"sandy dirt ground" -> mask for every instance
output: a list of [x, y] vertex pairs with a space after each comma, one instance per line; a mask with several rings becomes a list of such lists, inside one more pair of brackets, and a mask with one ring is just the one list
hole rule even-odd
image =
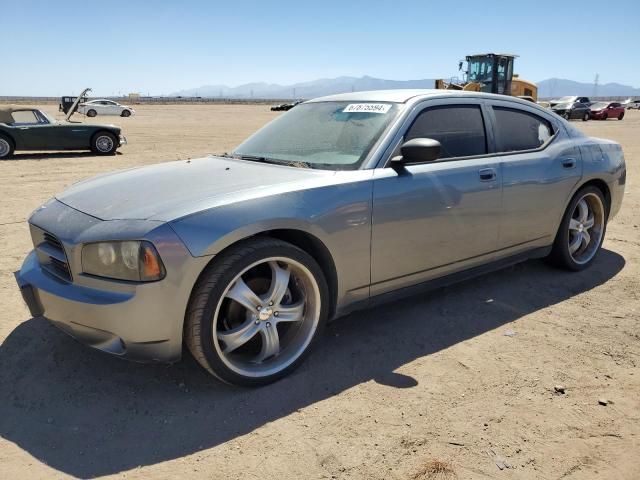
[[[135, 118], [107, 120], [122, 126], [130, 142], [118, 156], [107, 158], [74, 153], [16, 155], [15, 160], [0, 162], [0, 479], [121, 476], [126, 478], [425, 479], [640, 479], [640, 179], [640, 111], [629, 112], [623, 121], [574, 123], [588, 134], [613, 139], [624, 145], [629, 176], [623, 209], [610, 225], [602, 253], [590, 270], [575, 274], [555, 270], [536, 260], [416, 298], [353, 314], [330, 325], [319, 349], [292, 376], [258, 391], [232, 388], [212, 380], [189, 356], [174, 366], [132, 364], [86, 348], [42, 320], [31, 318], [18, 293], [12, 274], [31, 247], [25, 220], [33, 209], [74, 182], [100, 172], [226, 151], [275, 115], [265, 106], [195, 106], [141, 106]], [[566, 387], [564, 395], [553, 391], [556, 384]], [[43, 107], [54, 115], [56, 106]]]

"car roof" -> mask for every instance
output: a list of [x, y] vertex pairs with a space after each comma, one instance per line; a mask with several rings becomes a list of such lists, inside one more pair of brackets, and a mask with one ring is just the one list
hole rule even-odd
[[470, 97], [509, 101], [530, 106], [535, 104], [530, 101], [510, 96], [470, 91], [435, 89], [396, 89], [392, 90], [382, 90], [368, 91], [344, 93], [321, 97], [309, 100], [305, 103], [325, 102], [332, 101], [380, 102], [408, 103], [430, 98]]
[[36, 108], [27, 106], [11, 105], [7, 105], [3, 106], [0, 106], [0, 123], [12, 123], [15, 121], [11, 115], [14, 111], [34, 110], [39, 110]]

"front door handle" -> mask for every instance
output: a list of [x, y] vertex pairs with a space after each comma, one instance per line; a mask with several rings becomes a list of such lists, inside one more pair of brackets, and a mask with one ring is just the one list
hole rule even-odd
[[483, 168], [485, 169], [480, 169], [478, 173], [479, 173], [480, 179], [482, 181], [492, 181], [496, 179], [496, 173], [495, 169], [491, 168]]
[[562, 164], [563, 168], [568, 169], [570, 169], [575, 168], [576, 164], [576, 160], [572, 158], [562, 159]]

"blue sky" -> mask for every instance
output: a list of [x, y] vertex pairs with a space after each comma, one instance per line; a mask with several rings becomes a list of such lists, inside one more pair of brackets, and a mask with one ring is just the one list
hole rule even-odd
[[186, 88], [217, 84], [233, 86], [258, 80], [283, 84], [344, 75], [357, 76], [367, 75], [398, 80], [453, 76], [457, 71], [457, 61], [467, 54], [486, 51], [502, 51], [519, 54], [515, 69], [522, 77], [535, 81], [555, 77], [591, 82], [599, 72], [601, 83], [616, 82], [640, 87], [640, 65], [638, 61], [640, 4], [636, 0], [604, 1], [600, 0], [472, 1], [463, 0], [375, 1], [226, 1], [71, 1], [0, 0], [3, 35], [2, 71], [0, 75], [0, 95], [57, 95], [75, 93], [89, 85], [97, 96], [135, 91], [163, 95]]

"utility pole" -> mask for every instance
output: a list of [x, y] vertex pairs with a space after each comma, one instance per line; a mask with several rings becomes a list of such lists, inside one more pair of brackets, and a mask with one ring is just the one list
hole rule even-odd
[[598, 95], [599, 77], [599, 75], [600, 74], [596, 73], [594, 81], [594, 95], [592, 96], [597, 97]]

